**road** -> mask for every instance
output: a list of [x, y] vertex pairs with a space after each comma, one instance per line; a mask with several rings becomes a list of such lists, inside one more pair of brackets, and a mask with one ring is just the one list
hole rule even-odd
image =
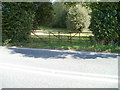
[[1, 87], [4, 88], [118, 88], [118, 59], [119, 55], [115, 53], [103, 53], [97, 52], [99, 53], [94, 52], [80, 51], [58, 50], [46, 49], [24, 48], [16, 47], [4, 47], [0, 46], [0, 73]]

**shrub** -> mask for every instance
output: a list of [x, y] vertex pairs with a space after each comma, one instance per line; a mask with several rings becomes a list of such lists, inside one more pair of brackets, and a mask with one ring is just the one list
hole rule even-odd
[[88, 15], [89, 13], [87, 9], [81, 5], [80, 4], [76, 4], [76, 5], [70, 7], [68, 11], [66, 25], [67, 23], [67, 28], [71, 30], [77, 30], [81, 31], [86, 28], [88, 28], [90, 23], [90, 16]]

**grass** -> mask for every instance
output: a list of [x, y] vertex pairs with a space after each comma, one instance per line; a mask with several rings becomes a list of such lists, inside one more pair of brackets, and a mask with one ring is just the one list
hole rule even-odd
[[[49, 42], [48, 36], [40, 36], [40, 38], [44, 38], [42, 39], [46, 41], [49, 43], [45, 43], [40, 39], [33, 35], [31, 35], [30, 40], [25, 42], [13, 43], [8, 43], [4, 45], [7, 46], [17, 46], [22, 47], [37, 48], [53, 49], [59, 49], [70, 50], [85, 51], [90, 51], [101, 52], [105, 52], [120, 53], [120, 46], [114, 45], [107, 45], [97, 44], [93, 41], [91, 40], [89, 36], [93, 37], [91, 36], [94, 36], [90, 33], [81, 33], [80, 36], [81, 36], [79, 40], [78, 34], [77, 36], [73, 38], [74, 40], [73, 39], [71, 44], [67, 39], [69, 38], [65, 37], [62, 37], [62, 40], [58, 40], [58, 39], [54, 37], [56, 36], [51, 36], [51, 38]], [[59, 28], [51, 28], [45, 27], [41, 27], [38, 29], [45, 30], [51, 30], [54, 31], [52, 30], [60, 31], [58, 30], [63, 31], [61, 30], [66, 31], [67, 31], [67, 29]], [[67, 36], [67, 33], [63, 33], [66, 34]], [[75, 33], [71, 34], [74, 35], [74, 34]]]
[[37, 30], [43, 30], [56, 31], [68, 31], [68, 29], [64, 28], [58, 28], [46, 27], [42, 26], [37, 28], [39, 29]]
[[[39, 29], [37, 30], [42, 30], [55, 31], [64, 31], [64, 33], [66, 33], [71, 30], [67, 29], [68, 28], [55, 28], [49, 27], [41, 26], [37, 28]], [[87, 30], [87, 32], [91, 33], [91, 31]], [[86, 31], [86, 30], [85, 29], [85, 31]]]
[[[14, 46], [25, 47], [34, 48], [38, 48], [53, 49], [60, 49], [69, 50], [73, 50], [82, 51], [80, 50], [84, 51], [88, 51], [103, 52], [109, 52], [116, 53], [120, 53], [120, 46], [114, 45], [109, 45], [95, 44], [91, 43], [90, 39], [89, 37], [81, 36], [80, 41], [76, 40], [79, 42], [68, 43], [70, 42], [65, 41], [65, 39], [62, 41], [58, 41], [56, 40], [58, 39], [54, 38], [49, 42], [47, 43], [43, 43], [41, 40], [34, 36], [32, 36], [29, 42], [12, 43], [10, 43], [5, 46]], [[45, 38], [46, 41], [46, 37], [42, 37]]]

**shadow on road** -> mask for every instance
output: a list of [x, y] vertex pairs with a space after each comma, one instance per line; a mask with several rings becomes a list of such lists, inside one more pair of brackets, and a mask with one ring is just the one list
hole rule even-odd
[[8, 47], [10, 48], [6, 47], [11, 50], [12, 50], [11, 54], [15, 54], [18, 53], [22, 54], [26, 57], [42, 58], [52, 58], [61, 59], [65, 59], [66, 57], [66, 56], [70, 55], [72, 58], [77, 59], [79, 58], [84, 59], [95, 59], [99, 57], [100, 58], [118, 58], [116, 57], [120, 55], [117, 54], [107, 53], [106, 54], [102, 53], [98, 53], [88, 52], [83, 51], [77, 52], [79, 51], [75, 52], [63, 51], [64, 52], [56, 50], [42, 49], [32, 49], [26, 48], [28, 49], [16, 48], [12, 48]]

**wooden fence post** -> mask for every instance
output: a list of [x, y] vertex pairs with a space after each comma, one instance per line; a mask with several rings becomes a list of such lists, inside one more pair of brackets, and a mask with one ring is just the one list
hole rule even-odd
[[49, 43], [50, 41], [50, 31], [49, 33]]
[[80, 40], [80, 30], [79, 32], [79, 42]]

